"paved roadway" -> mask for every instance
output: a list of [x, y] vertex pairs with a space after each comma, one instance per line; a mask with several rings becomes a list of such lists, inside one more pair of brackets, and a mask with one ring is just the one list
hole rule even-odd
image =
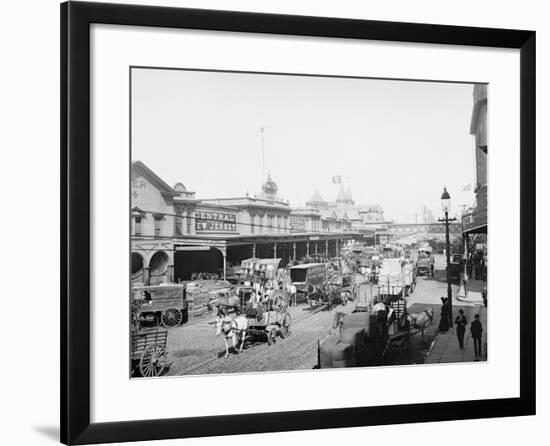
[[[172, 365], [166, 375], [191, 375], [312, 369], [317, 363], [317, 349], [318, 341], [324, 338], [331, 328], [333, 318], [336, 311], [349, 312], [353, 310], [353, 302], [344, 307], [340, 305], [329, 311], [319, 311], [314, 313], [308, 310], [305, 303], [289, 309], [292, 318], [291, 335], [285, 339], [278, 337], [276, 343], [270, 346], [263, 340], [247, 344], [247, 348], [238, 354], [231, 351], [228, 359], [224, 358], [225, 346], [222, 336], [216, 337], [215, 318], [211, 313], [191, 320], [183, 326], [170, 329], [167, 348]], [[423, 363], [429, 347], [437, 332], [440, 309], [440, 297], [446, 295], [446, 285], [443, 271], [436, 271], [436, 278], [418, 278], [416, 290], [408, 299], [409, 312], [420, 312], [432, 306], [434, 313], [434, 323], [426, 330], [423, 339], [419, 334], [412, 337], [412, 349], [408, 352], [393, 352], [387, 360], [390, 365]], [[436, 259], [436, 268], [441, 264], [440, 259]]]
[[230, 351], [230, 356], [225, 359], [225, 344], [222, 337], [216, 337], [216, 330], [213, 315], [206, 315], [181, 327], [170, 329], [167, 348], [170, 354], [170, 360], [174, 361], [167, 375], [208, 374], [243, 372], [312, 369], [317, 363], [317, 342], [328, 334], [336, 311], [349, 312], [353, 309], [352, 305], [338, 306], [329, 311], [324, 310], [316, 312], [308, 311], [306, 304], [289, 308], [292, 319], [290, 336], [284, 339], [278, 337], [274, 345], [269, 346], [265, 340], [260, 339], [252, 343], [247, 343], [247, 347], [239, 354]]

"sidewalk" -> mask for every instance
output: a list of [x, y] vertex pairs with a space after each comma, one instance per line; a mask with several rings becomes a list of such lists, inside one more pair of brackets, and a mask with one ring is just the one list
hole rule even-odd
[[[456, 326], [444, 333], [439, 333], [433, 342], [425, 360], [425, 364], [461, 362], [471, 362], [475, 360], [473, 341], [470, 334], [470, 324], [474, 319], [475, 314], [479, 314], [483, 328], [482, 345], [482, 354], [481, 361], [487, 361], [487, 308], [476, 303], [468, 302], [470, 305], [462, 305], [459, 301], [456, 306], [453, 301], [453, 319], [458, 315], [458, 309], [462, 308], [468, 321], [464, 341], [464, 349], [459, 349], [458, 340], [456, 334]], [[470, 292], [467, 301], [473, 300]]]
[[[483, 305], [483, 301], [482, 292], [483, 288], [486, 286], [486, 282], [479, 280], [471, 280], [469, 284], [469, 290], [467, 296], [465, 297], [458, 296], [458, 292], [455, 297], [458, 301], [466, 303], [471, 303], [477, 305]], [[463, 289], [461, 287], [461, 292]]]

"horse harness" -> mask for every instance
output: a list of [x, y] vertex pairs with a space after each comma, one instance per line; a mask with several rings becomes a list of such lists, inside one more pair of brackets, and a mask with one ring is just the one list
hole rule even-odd
[[238, 325], [235, 321], [234, 319], [230, 320], [224, 320], [222, 323], [222, 331], [225, 337], [228, 338], [232, 336], [230, 334], [234, 331], [237, 333], [242, 330], [238, 330]]

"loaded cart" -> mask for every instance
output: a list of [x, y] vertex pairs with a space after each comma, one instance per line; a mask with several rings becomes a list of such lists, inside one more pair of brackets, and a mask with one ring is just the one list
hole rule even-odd
[[159, 327], [138, 329], [132, 330], [131, 345], [131, 374], [135, 375], [138, 371], [140, 376], [145, 377], [153, 377], [160, 376], [169, 365], [167, 358], [166, 346], [167, 342], [167, 330]]
[[386, 340], [385, 328], [378, 315], [366, 312], [359, 312], [348, 314], [337, 312], [334, 317], [331, 332], [323, 339], [318, 342], [318, 362], [315, 368], [334, 368], [379, 365], [383, 363], [383, 352]]
[[287, 297], [281, 291], [274, 291], [265, 303], [265, 310], [261, 314], [257, 312], [249, 312], [247, 315], [247, 320], [246, 337], [254, 338], [259, 337], [266, 336], [269, 345], [273, 344], [279, 334], [284, 339], [290, 335], [291, 317], [287, 310]]
[[188, 317], [188, 303], [186, 297], [186, 284], [179, 284], [177, 285], [166, 285], [148, 286], [132, 287], [133, 301], [139, 304], [140, 310], [139, 321], [141, 325], [152, 322], [156, 325], [162, 324], [165, 328], [175, 327], [187, 321]]

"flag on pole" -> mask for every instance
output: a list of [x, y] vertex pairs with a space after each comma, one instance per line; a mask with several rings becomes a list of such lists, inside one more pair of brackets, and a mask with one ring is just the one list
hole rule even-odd
[[342, 179], [341, 176], [342, 175], [336, 175], [338, 176], [333, 176], [332, 179], [333, 184], [340, 184]]
[[465, 185], [462, 190], [465, 191], [470, 191], [472, 186], [472, 184], [470, 183], [466, 185]]

